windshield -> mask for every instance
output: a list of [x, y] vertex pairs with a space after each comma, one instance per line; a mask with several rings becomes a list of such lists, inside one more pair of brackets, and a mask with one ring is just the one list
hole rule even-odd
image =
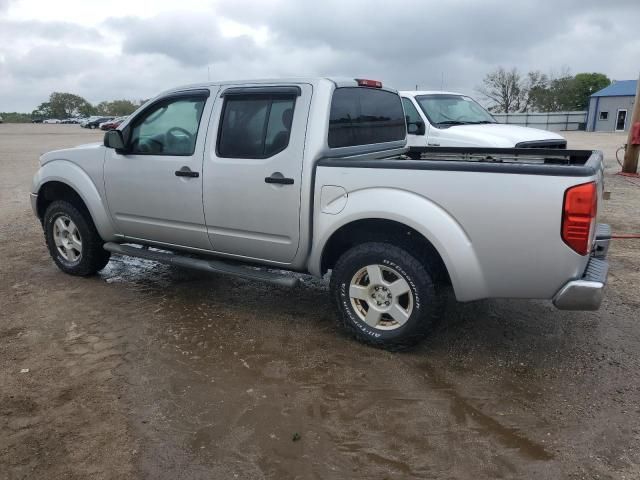
[[431, 123], [438, 127], [443, 127], [455, 125], [496, 123], [495, 119], [482, 107], [471, 98], [463, 95], [443, 94], [425, 95], [417, 96], [416, 99], [421, 108]]

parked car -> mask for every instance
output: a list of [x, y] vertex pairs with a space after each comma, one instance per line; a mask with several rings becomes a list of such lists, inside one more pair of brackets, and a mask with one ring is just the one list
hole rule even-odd
[[407, 142], [409, 146], [424, 147], [429, 146], [470, 147], [525, 148], [566, 148], [567, 141], [556, 133], [538, 129], [498, 123], [487, 111], [472, 98], [459, 93], [436, 91], [401, 91], [407, 122]]
[[69, 118], [64, 119], [59, 123], [66, 124], [78, 124], [83, 119], [76, 117], [71, 117]]
[[31, 123], [43, 123], [43, 118], [37, 117], [33, 118], [32, 117]]
[[101, 130], [112, 130], [117, 128], [127, 117], [122, 116], [124, 117], [119, 117], [115, 118], [112, 120], [101, 123], [99, 126]]
[[3, 119], [0, 115], [0, 124], [3, 123]]
[[109, 116], [91, 116], [93, 117], [89, 117], [86, 121], [81, 123], [81, 127], [93, 129], [99, 128], [100, 123], [101, 123], [112, 120], [115, 117]]
[[87, 123], [89, 122], [101, 118], [98, 116], [92, 116], [85, 118], [80, 122], [80, 126], [84, 128], [86, 128]]
[[61, 122], [61, 120], [57, 119], [47, 119], [43, 120], [43, 123], [48, 124], [60, 124]]
[[[104, 268], [113, 253], [293, 287], [299, 278], [282, 270], [305, 272], [320, 277], [331, 271], [330, 294], [339, 313], [339, 324], [365, 343], [392, 349], [408, 346], [427, 336], [443, 313], [445, 286], [451, 285], [456, 298], [462, 302], [486, 298], [548, 298], [560, 309], [598, 309], [606, 282], [609, 229], [595, 221], [603, 186], [602, 153], [595, 151], [475, 148], [455, 149], [406, 148], [405, 114], [398, 93], [375, 80], [297, 79], [293, 80], [210, 83], [167, 91], [148, 103], [116, 130], [105, 132], [104, 142], [47, 153], [40, 157], [40, 167], [33, 180], [31, 199], [33, 210], [42, 223], [50, 255], [61, 270], [72, 275], [88, 276]], [[420, 153], [420, 160], [407, 159], [408, 153]], [[256, 264], [276, 270], [255, 269]]]

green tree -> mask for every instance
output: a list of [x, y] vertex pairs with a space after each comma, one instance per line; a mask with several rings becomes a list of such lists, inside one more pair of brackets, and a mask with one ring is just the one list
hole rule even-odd
[[611, 84], [611, 80], [604, 74], [600, 73], [579, 73], [574, 76], [573, 98], [573, 102], [575, 110], [587, 110], [589, 104], [590, 96], [594, 93], [606, 87]]
[[562, 76], [549, 79], [545, 85], [541, 85], [531, 91], [531, 109], [535, 111], [544, 112], [575, 110], [574, 105], [574, 77], [565, 72]]
[[85, 116], [93, 114], [95, 108], [85, 99], [75, 94], [60, 92], [53, 92], [50, 96], [49, 101], [41, 104], [36, 110], [37, 113], [47, 118], [57, 118], [62, 119], [81, 115]]
[[26, 113], [12, 112], [0, 112], [0, 115], [5, 123], [27, 123], [31, 122], [31, 115]]
[[534, 107], [537, 96], [548, 88], [549, 80], [547, 75], [539, 71], [532, 71], [527, 74], [527, 76], [521, 88], [522, 92], [519, 112], [524, 112], [531, 111]]
[[103, 101], [99, 103], [96, 107], [96, 111], [100, 114], [105, 115], [122, 116], [129, 115], [135, 111], [139, 106], [129, 100], [121, 99], [122, 100], [107, 101]]
[[551, 79], [545, 87], [538, 88], [531, 92], [532, 101], [532, 105], [535, 110], [545, 112], [586, 110], [588, 106], [590, 95], [610, 84], [610, 80], [604, 74], [596, 73], [580, 73], [574, 76], [566, 71], [562, 76]]

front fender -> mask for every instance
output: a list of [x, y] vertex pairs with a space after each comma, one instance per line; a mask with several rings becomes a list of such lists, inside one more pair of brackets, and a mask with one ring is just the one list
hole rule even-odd
[[445, 210], [430, 200], [415, 193], [400, 189], [375, 187], [363, 189], [349, 192], [346, 207], [338, 214], [329, 214], [318, 211], [314, 223], [314, 238], [308, 267], [311, 274], [321, 275], [321, 258], [324, 247], [335, 232], [342, 227], [357, 220], [374, 219], [384, 219], [401, 223], [419, 232], [433, 245], [440, 255], [448, 271], [456, 297], [460, 301], [468, 301], [487, 297], [488, 289], [472, 242], [460, 224]]
[[54, 181], [66, 184], [70, 187], [80, 196], [87, 207], [98, 232], [104, 241], [110, 241], [115, 240], [116, 231], [112, 223], [104, 202], [96, 186], [87, 173], [74, 163], [63, 159], [48, 162], [42, 166], [34, 176], [32, 183], [32, 193], [37, 194], [45, 183]]

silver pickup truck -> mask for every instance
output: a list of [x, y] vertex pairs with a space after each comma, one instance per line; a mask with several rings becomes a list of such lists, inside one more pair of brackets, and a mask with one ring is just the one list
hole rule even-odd
[[496, 297], [550, 299], [560, 309], [598, 309], [609, 269], [605, 260], [610, 234], [607, 226], [595, 223], [603, 186], [603, 164], [600, 152], [536, 149], [408, 148], [406, 144], [405, 112], [397, 92], [369, 79], [315, 79], [210, 83], [170, 90], [147, 102], [115, 131], [107, 132], [103, 143], [44, 153], [31, 190], [32, 208], [42, 223], [49, 252], [61, 271], [76, 275], [91, 275], [105, 267], [112, 254], [135, 256], [176, 265], [293, 286], [298, 279], [284, 270], [331, 276], [330, 288], [341, 325], [362, 341], [392, 350], [421, 341], [443, 314], [443, 298], [449, 285], [460, 302]]

